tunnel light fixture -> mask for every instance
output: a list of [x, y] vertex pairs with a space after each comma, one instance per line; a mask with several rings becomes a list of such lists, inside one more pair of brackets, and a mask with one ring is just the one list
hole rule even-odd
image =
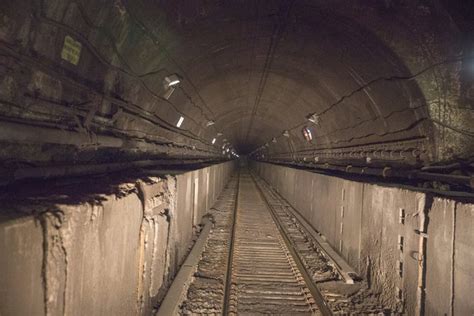
[[172, 74], [170, 75], [165, 77], [163, 83], [166, 89], [174, 87], [180, 83], [180, 79], [177, 74]]
[[286, 129], [283, 133], [283, 136], [286, 137], [290, 137], [289, 131], [287, 130]]
[[206, 123], [206, 127], [208, 127], [213, 125], [216, 123], [212, 120], [211, 120]]
[[311, 131], [309, 127], [305, 127], [302, 129], [302, 133], [306, 141], [310, 142], [313, 139]]
[[174, 74], [170, 74], [172, 75], [167, 76], [163, 79], [163, 83], [164, 91], [163, 98], [167, 100], [169, 100], [169, 99], [175, 90], [176, 86], [180, 83], [180, 79], [179, 79], [178, 75]]
[[184, 120], [184, 117], [182, 116], [181, 115], [176, 125], [179, 129], [180, 128]]
[[225, 146], [227, 145], [223, 144], [222, 147], [222, 149], [225, 149]]
[[273, 138], [272, 139], [272, 143], [277, 143], [277, 139], [275, 137]]
[[213, 144], [215, 144], [216, 140], [216, 138], [213, 138], [212, 143]]
[[315, 114], [311, 114], [307, 116], [308, 121], [309, 121], [317, 125], [319, 124], [320, 120], [320, 119], [319, 115]]

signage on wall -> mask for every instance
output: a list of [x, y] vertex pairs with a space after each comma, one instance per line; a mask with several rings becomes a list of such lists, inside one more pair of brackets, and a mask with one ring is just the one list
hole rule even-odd
[[79, 61], [81, 53], [82, 45], [79, 41], [74, 40], [73, 38], [68, 35], [66, 35], [64, 41], [63, 48], [61, 53], [61, 57], [62, 59], [67, 61], [74, 65], [77, 65]]
[[310, 142], [313, 138], [312, 133], [309, 127], [305, 127], [302, 129], [302, 133], [306, 141]]

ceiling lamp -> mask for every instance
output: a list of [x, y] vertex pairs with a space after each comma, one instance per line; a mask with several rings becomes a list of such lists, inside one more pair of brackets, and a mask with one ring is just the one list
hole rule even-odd
[[273, 138], [272, 139], [272, 143], [277, 143], [277, 139], [275, 137]]
[[181, 127], [182, 124], [184, 120], [184, 117], [182, 116], [181, 115], [176, 125], [178, 128]]
[[216, 140], [216, 138], [213, 138], [212, 143], [213, 144], [215, 144]]
[[287, 130], [286, 129], [283, 133], [283, 136], [288, 137], [290, 137], [289, 131]]
[[171, 88], [179, 84], [180, 82], [180, 80], [178, 76], [179, 75], [173, 74], [170, 75], [164, 78], [163, 83], [166, 89]]
[[167, 100], [169, 99], [175, 90], [176, 86], [180, 83], [180, 81], [179, 77], [175, 74], [171, 74], [163, 79], [163, 84], [165, 92], [164, 93], [163, 97]]

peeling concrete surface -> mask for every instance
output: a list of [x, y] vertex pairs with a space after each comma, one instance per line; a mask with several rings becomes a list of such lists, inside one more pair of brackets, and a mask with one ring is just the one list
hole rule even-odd
[[[187, 254], [195, 235], [194, 212], [204, 215], [207, 209], [193, 209], [194, 191], [191, 184], [207, 173], [200, 170], [170, 175], [162, 171], [154, 172], [162, 175], [120, 181], [103, 179], [103, 184], [74, 182], [65, 189], [59, 187], [48, 193], [21, 192], [22, 198], [4, 197], [1, 204], [0, 216], [0, 282], [2, 286], [0, 294], [0, 315], [149, 315], [163, 297], [167, 287]], [[205, 172], [215, 172], [218, 185], [209, 187], [218, 192], [210, 193], [204, 185], [198, 192], [204, 201], [209, 194], [209, 204], [220, 191], [233, 172], [234, 162], [204, 167]], [[85, 197], [79, 193], [89, 191]], [[68, 196], [58, 191], [70, 192]]]
[[458, 203], [456, 207], [456, 222], [455, 227], [454, 250], [452, 257], [454, 262], [453, 267], [453, 297], [453, 315], [466, 315], [474, 313], [474, 304], [472, 297], [474, 290], [474, 273], [473, 269], [474, 259], [474, 253], [473, 249], [474, 241], [474, 206], [471, 204]]
[[1, 269], [0, 278], [0, 314], [5, 315], [26, 315], [43, 314], [45, 310], [43, 279], [43, 232], [42, 227], [38, 220], [31, 216], [18, 217], [15, 213], [8, 214], [9, 210], [4, 208], [0, 214], [0, 265]]
[[127, 273], [136, 269], [138, 258], [138, 240], [141, 221], [143, 216], [140, 201], [136, 194], [130, 194], [124, 197], [108, 199], [99, 206], [93, 206], [89, 205], [79, 210], [74, 205], [64, 209], [64, 213], [69, 217], [60, 229], [67, 238], [64, 243], [67, 254], [67, 279], [64, 308], [66, 314], [82, 314], [97, 315], [109, 313], [118, 314], [133, 313], [136, 308], [135, 291], [138, 273]]
[[452, 315], [452, 286], [453, 268], [452, 255], [454, 252], [454, 236], [453, 232], [456, 207], [456, 202], [445, 199], [435, 198], [430, 214], [430, 226], [428, 243], [427, 278], [426, 315], [436, 314], [434, 313]]

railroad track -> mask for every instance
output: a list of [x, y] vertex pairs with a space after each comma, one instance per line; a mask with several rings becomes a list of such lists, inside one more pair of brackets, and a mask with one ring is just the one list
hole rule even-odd
[[331, 249], [324, 245], [324, 241], [300, 218], [295, 215], [296, 211], [261, 179], [251, 176], [247, 170], [240, 170], [221, 195], [216, 206], [211, 209], [210, 214], [215, 221], [206, 246], [200, 258], [185, 298], [181, 301], [179, 314], [184, 315], [211, 314], [216, 315], [256, 314], [311, 315], [386, 314], [391, 312], [379, 301], [377, 293], [373, 293], [366, 282], [358, 278], [357, 274]]
[[248, 172], [241, 172], [237, 200], [234, 216], [235, 218], [231, 234], [232, 238], [230, 248], [224, 297], [223, 315], [264, 313], [266, 314], [331, 315], [331, 313], [294, 250], [284, 232], [275, 213], [267, 203], [255, 182]]

